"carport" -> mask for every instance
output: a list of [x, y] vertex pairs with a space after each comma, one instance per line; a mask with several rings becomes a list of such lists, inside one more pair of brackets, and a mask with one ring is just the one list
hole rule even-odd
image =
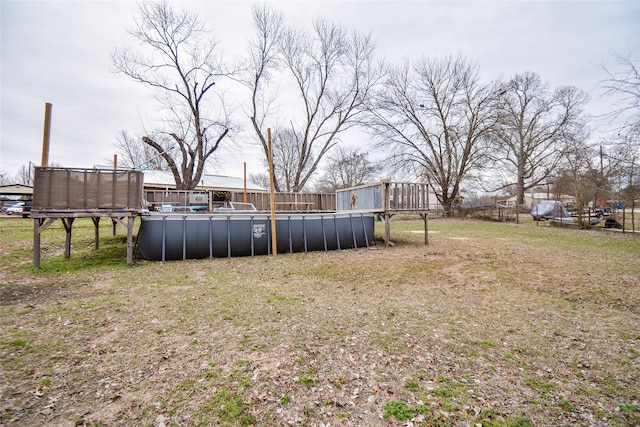
[[2, 207], [7, 203], [12, 203], [20, 201], [32, 200], [33, 194], [33, 187], [31, 186], [20, 184], [12, 184], [10, 185], [4, 185], [0, 186], [0, 207]]

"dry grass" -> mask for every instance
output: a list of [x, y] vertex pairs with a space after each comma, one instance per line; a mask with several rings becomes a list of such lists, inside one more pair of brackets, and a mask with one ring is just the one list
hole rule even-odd
[[[393, 221], [392, 233], [396, 247], [261, 257], [162, 263], [143, 262], [133, 266], [96, 260], [90, 246], [91, 227], [79, 227], [71, 260], [63, 260], [57, 251], [64, 233], [54, 227], [47, 232], [41, 272], [30, 270], [31, 221], [0, 221], [2, 248], [0, 298], [0, 425], [190, 426], [199, 425], [234, 425], [393, 426], [398, 425], [451, 426], [615, 426], [640, 425], [640, 240], [637, 236], [520, 225], [450, 220], [430, 221], [430, 246], [422, 246], [421, 221]], [[123, 258], [122, 238], [105, 237], [101, 247]]]

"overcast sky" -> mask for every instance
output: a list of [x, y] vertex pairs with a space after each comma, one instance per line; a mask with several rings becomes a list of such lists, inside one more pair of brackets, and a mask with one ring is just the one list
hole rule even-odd
[[[140, 135], [143, 124], [153, 119], [155, 106], [150, 89], [111, 71], [110, 55], [115, 47], [134, 44], [125, 30], [132, 27], [136, 3], [131, 1], [0, 1], [1, 68], [0, 172], [14, 174], [21, 165], [40, 164], [45, 103], [53, 103], [50, 156], [48, 161], [67, 167], [89, 167], [108, 164], [113, 160], [115, 138], [122, 129]], [[575, 85], [591, 94], [590, 110], [600, 114], [609, 108], [607, 102], [597, 99], [597, 83], [605, 77], [598, 65], [611, 62], [611, 52], [625, 53], [632, 47], [640, 50], [640, 0], [629, 1], [440, 1], [323, 1], [271, 2], [284, 13], [288, 24], [309, 25], [314, 18], [323, 16], [373, 36], [379, 56], [390, 60], [459, 53], [478, 63], [483, 79], [507, 78], [517, 73], [533, 70], [552, 86]], [[181, 1], [177, 5], [200, 13], [229, 56], [240, 56], [251, 34], [251, 2]], [[255, 150], [246, 143], [248, 135], [234, 135], [235, 148], [220, 154], [209, 172], [241, 177], [244, 161], [252, 172], [263, 168]], [[352, 134], [352, 140], [364, 145], [366, 137]], [[238, 110], [236, 119], [247, 127], [246, 117]]]

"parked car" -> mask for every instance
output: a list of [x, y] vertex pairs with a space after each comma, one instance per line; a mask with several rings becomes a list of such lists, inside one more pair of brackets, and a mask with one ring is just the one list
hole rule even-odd
[[6, 206], [3, 207], [3, 211], [7, 213], [9, 215], [18, 214], [22, 214], [23, 210], [24, 202], [16, 202], [16, 203]]

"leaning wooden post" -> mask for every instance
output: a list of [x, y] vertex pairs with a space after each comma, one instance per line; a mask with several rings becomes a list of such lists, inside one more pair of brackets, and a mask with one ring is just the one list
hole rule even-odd
[[[45, 103], [45, 111], [43, 135], [43, 142], [41, 162], [41, 167], [48, 167], [50, 136], [52, 108], [52, 103]], [[44, 222], [44, 219], [34, 218], [34, 255], [33, 266], [36, 270], [40, 267], [41, 249], [41, 234], [42, 230], [41, 227]]]
[[43, 132], [43, 143], [42, 152], [41, 167], [47, 167], [48, 163], [50, 138], [51, 120], [52, 108], [52, 103], [46, 103], [45, 106], [44, 131]]
[[273, 156], [272, 147], [271, 130], [272, 129], [268, 128], [268, 158], [269, 162], [270, 184], [270, 198], [271, 220], [271, 229], [272, 251], [272, 255], [275, 256], [277, 255], [277, 244], [276, 227], [275, 204], [275, 196], [274, 173]]

